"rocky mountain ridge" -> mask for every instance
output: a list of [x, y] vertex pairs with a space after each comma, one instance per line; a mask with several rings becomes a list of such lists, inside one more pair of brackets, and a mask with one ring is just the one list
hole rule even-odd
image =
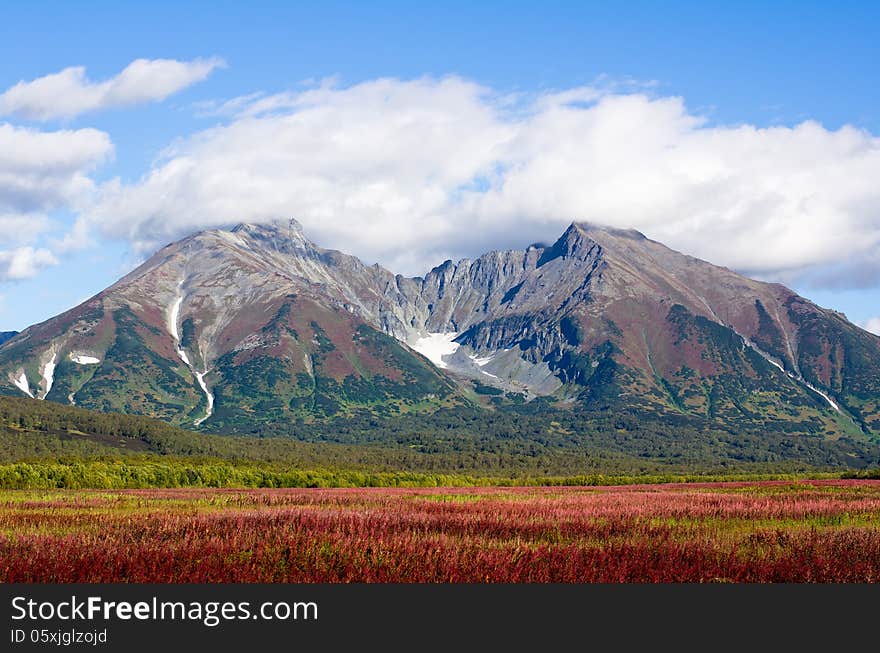
[[536, 244], [522, 250], [489, 252], [473, 260], [447, 261], [418, 278], [405, 277], [337, 251], [323, 249], [309, 241], [294, 220], [200, 232], [169, 245], [103, 292], [68, 312], [25, 330], [0, 347], [0, 392], [160, 417], [174, 423], [226, 430], [258, 429], [261, 422], [433, 410], [459, 405], [484, 405], [490, 409], [539, 398], [557, 405], [602, 410], [615, 408], [696, 416], [720, 423], [762, 425], [831, 437], [872, 436], [880, 430], [880, 339], [778, 284], [763, 283], [672, 250], [636, 232], [574, 222], [551, 246]]

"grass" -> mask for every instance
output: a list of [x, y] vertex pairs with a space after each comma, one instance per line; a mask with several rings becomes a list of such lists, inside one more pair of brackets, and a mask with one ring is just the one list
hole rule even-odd
[[815, 479], [811, 480], [579, 487], [531, 487], [283, 489], [16, 490], [0, 490], [0, 582], [880, 582], [880, 480]]

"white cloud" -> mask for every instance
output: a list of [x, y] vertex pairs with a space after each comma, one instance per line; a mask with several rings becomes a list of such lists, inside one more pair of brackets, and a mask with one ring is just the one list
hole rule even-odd
[[0, 214], [0, 244], [13, 244], [33, 242], [40, 235], [49, 230], [51, 223], [47, 215], [37, 214]]
[[420, 273], [446, 256], [474, 255], [484, 250], [553, 239], [573, 219], [637, 228], [677, 249], [756, 275], [789, 280], [834, 274], [838, 284], [880, 282], [880, 183], [880, 138], [850, 126], [832, 131], [809, 121], [793, 127], [715, 126], [689, 111], [681, 98], [578, 87], [530, 98], [505, 96], [458, 78], [408, 80], [380, 79], [345, 88], [329, 84], [299, 92], [234, 100], [218, 110], [235, 114], [226, 122], [174, 144], [137, 184], [115, 181], [101, 187], [100, 199], [81, 220], [146, 252], [194, 229], [281, 216], [296, 216], [318, 243], [348, 250], [406, 273]]
[[0, 124], [0, 214], [33, 214], [70, 204], [95, 188], [89, 174], [94, 168], [112, 155], [113, 146], [107, 134], [94, 129], [86, 129], [44, 132]]
[[870, 318], [864, 322], [861, 326], [866, 330], [877, 335], [880, 335], [880, 316]]
[[75, 250], [79, 250], [87, 248], [96, 244], [94, 237], [90, 232], [88, 224], [83, 221], [77, 220], [68, 231], [60, 237], [55, 237], [49, 238], [49, 242], [55, 251], [63, 254]]
[[[58, 258], [48, 249], [32, 245], [57, 225], [47, 216], [50, 212], [61, 209], [74, 210], [82, 205], [96, 187], [89, 173], [113, 154], [113, 146], [107, 134], [93, 129], [41, 132], [0, 123], [0, 245], [6, 248], [0, 250], [0, 281], [19, 280], [33, 277], [46, 267], [58, 264]], [[68, 242], [81, 237], [81, 227], [76, 227], [60, 244], [70, 248]]]
[[8, 250], [0, 250], [0, 280], [21, 280], [31, 278], [37, 275], [43, 268], [59, 264], [58, 260], [49, 249], [42, 248], [36, 249], [29, 246]]
[[138, 184], [111, 183], [103, 187], [103, 199], [87, 216], [108, 235], [127, 239], [145, 251], [196, 228], [290, 215], [300, 218], [314, 239], [370, 257], [403, 257], [408, 246], [417, 257], [417, 243], [451, 244], [455, 223], [447, 219], [452, 193], [472, 182], [474, 173], [490, 165], [496, 147], [513, 137], [513, 127], [500, 120], [484, 88], [457, 79], [404, 82], [380, 80], [341, 91], [324, 87], [273, 99], [271, 114], [239, 117], [232, 124], [211, 129], [169, 149], [156, 167]]
[[58, 262], [48, 250], [29, 247], [13, 247], [34, 243], [54, 226], [47, 214], [59, 209], [74, 210], [82, 205], [96, 187], [90, 175], [94, 168], [113, 155], [113, 146], [107, 134], [93, 129], [88, 129], [42, 132], [0, 124], [0, 245], [14, 248], [0, 251], [0, 279], [20, 279], [32, 276], [41, 268]]
[[205, 79], [216, 69], [225, 65], [222, 60], [216, 58], [181, 61], [166, 59], [136, 59], [116, 76], [102, 82], [94, 82], [87, 79], [85, 67], [70, 67], [58, 72], [28, 82], [21, 81], [0, 95], [0, 115], [16, 115], [26, 119], [45, 120], [71, 118], [83, 113], [110, 108], [160, 101], [181, 90]]

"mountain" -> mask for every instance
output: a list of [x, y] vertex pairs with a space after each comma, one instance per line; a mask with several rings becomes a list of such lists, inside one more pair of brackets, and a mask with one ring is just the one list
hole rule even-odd
[[19, 333], [15, 331], [7, 331], [5, 332], [0, 332], [0, 345], [1, 345]]
[[364, 270], [356, 259], [320, 250], [306, 240], [297, 224], [289, 227], [241, 225], [230, 231], [214, 230], [196, 234], [166, 247], [110, 288], [62, 315], [27, 329], [0, 348], [0, 371], [9, 391], [100, 410], [152, 415], [177, 424], [199, 425], [210, 417], [213, 425], [332, 415], [349, 410], [353, 406], [368, 406], [379, 413], [430, 404], [434, 408], [458, 401], [457, 386], [431, 364], [365, 320], [358, 299], [342, 280], [333, 279], [329, 259]]
[[167, 246], [111, 287], [72, 310], [23, 331], [0, 348], [0, 391], [99, 409], [151, 415], [176, 424], [226, 431], [258, 430], [261, 424], [434, 411], [443, 407], [482, 405], [491, 410], [525, 402], [586, 411], [623, 411], [739, 428], [808, 434], [829, 439], [880, 435], [880, 339], [778, 284], [763, 283], [675, 251], [636, 232], [575, 222], [551, 245], [534, 244], [523, 250], [486, 253], [475, 260], [447, 261], [422, 277], [408, 278], [309, 242], [296, 221], [203, 231]]

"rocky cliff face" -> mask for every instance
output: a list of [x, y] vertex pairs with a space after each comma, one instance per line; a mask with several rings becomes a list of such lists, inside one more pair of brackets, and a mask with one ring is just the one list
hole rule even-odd
[[761, 283], [672, 250], [635, 232], [574, 223], [552, 246], [534, 245], [520, 251], [490, 252], [474, 260], [447, 261], [420, 278], [407, 278], [309, 242], [296, 221], [201, 232], [168, 246], [114, 285], [73, 310], [24, 331], [0, 348], [0, 391], [98, 408], [150, 414], [178, 423], [221, 429], [248, 430], [270, 420], [313, 419], [357, 413], [387, 414], [477, 402], [489, 396], [496, 405], [544, 396], [563, 405], [684, 413], [730, 424], [749, 423], [836, 437], [880, 432], [880, 339], [776, 284]]

